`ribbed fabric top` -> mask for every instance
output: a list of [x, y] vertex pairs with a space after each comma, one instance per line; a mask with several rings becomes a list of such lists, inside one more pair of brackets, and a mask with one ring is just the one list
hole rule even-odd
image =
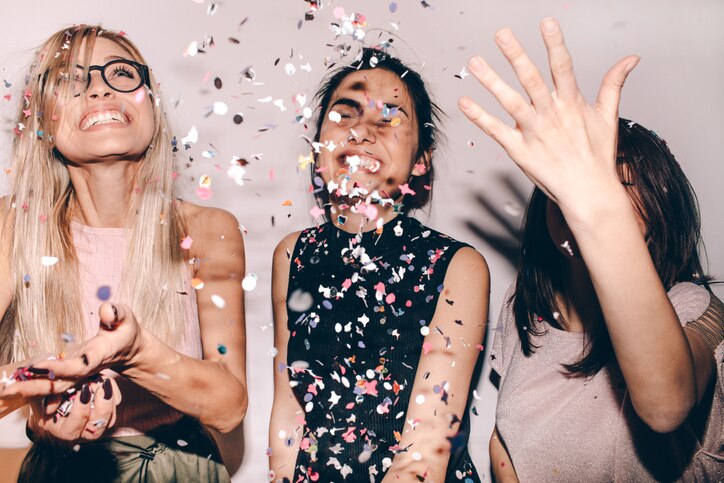
[[[126, 295], [120, 289], [124, 268], [127, 240], [130, 230], [122, 228], [95, 228], [72, 222], [71, 227], [78, 260], [81, 283], [82, 308], [84, 315], [85, 330], [84, 339], [88, 339], [98, 333], [99, 327], [98, 309], [102, 301], [99, 297], [99, 287], [109, 287], [111, 301], [130, 305]], [[182, 415], [131, 381], [110, 371], [104, 372], [115, 377], [122, 394], [122, 401], [117, 410], [117, 422], [110, 436], [138, 435], [162, 425], [178, 421]], [[195, 290], [190, 287], [189, 280], [184, 280], [186, 299], [186, 319], [185, 332], [177, 351], [192, 357], [201, 358], [200, 334]]]
[[[720, 478], [724, 476], [720, 447], [712, 448], [722, 442], [721, 388], [717, 387], [713, 411], [719, 411], [710, 418], [710, 423], [720, 427], [708, 429], [712, 440], [704, 450], [691, 425], [687, 423], [671, 434], [657, 434], [647, 427], [635, 413], [620, 369], [614, 360], [591, 378], [568, 378], [561, 364], [572, 363], [580, 358], [585, 342], [585, 334], [555, 329], [543, 320], [546, 333], [531, 340], [538, 347], [530, 357], [523, 356], [511, 304], [507, 303], [514, 290], [512, 286], [506, 294], [491, 353], [491, 366], [501, 377], [496, 416], [498, 430], [507, 447], [520, 482], [555, 481], [563, 482], [660, 481], [705, 481], [694, 476], [694, 471], [702, 475], [718, 466]], [[702, 316], [711, 302], [710, 293], [702, 287], [688, 282], [675, 285], [668, 294], [682, 326]], [[718, 369], [722, 368], [722, 350], [716, 353]]]
[[[355, 482], [378, 482], [382, 480], [398, 448], [395, 433], [402, 433], [409, 401], [423, 342], [422, 328], [431, 322], [450, 260], [464, 244], [424, 226], [414, 219], [399, 215], [384, 226], [381, 235], [373, 231], [354, 235], [340, 230], [330, 223], [302, 231], [292, 254], [288, 291], [288, 362], [294, 394], [305, 411], [306, 422], [296, 464], [294, 481]], [[448, 475], [463, 476], [448, 481], [479, 481], [467, 452], [467, 432], [464, 427], [448, 466]]]

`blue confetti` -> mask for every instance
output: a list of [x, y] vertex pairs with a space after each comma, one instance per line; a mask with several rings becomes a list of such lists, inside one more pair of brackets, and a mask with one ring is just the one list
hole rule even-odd
[[102, 301], [107, 301], [111, 296], [111, 290], [110, 286], [105, 285], [100, 287], [99, 287], [97, 291], [97, 298], [101, 300]]

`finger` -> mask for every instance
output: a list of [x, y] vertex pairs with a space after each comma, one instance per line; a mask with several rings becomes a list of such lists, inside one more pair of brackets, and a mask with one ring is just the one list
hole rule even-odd
[[576, 98], [580, 93], [576, 80], [574, 71], [572, 58], [565, 44], [560, 27], [556, 19], [549, 17], [541, 21], [541, 30], [544, 42], [548, 51], [549, 64], [557, 98], [570, 101]]
[[497, 118], [489, 114], [470, 99], [466, 97], [462, 97], [459, 101], [459, 107], [464, 114], [476, 125], [488, 135], [501, 145], [507, 151], [512, 142], [514, 137], [517, 133], [511, 128], [503, 123]]
[[522, 86], [528, 95], [536, 111], [547, 109], [552, 105], [552, 97], [549, 89], [539, 71], [528, 56], [521, 45], [509, 29], [500, 29], [495, 36], [496, 42], [504, 55], [512, 66]]
[[620, 101], [621, 90], [628, 75], [636, 66], [640, 59], [638, 56], [630, 56], [621, 60], [617, 63], [607, 72], [602, 81], [597, 98], [595, 106], [601, 111], [605, 113], [615, 120], [618, 116], [618, 109]]
[[469, 61], [468, 66], [471, 72], [478, 80], [496, 99], [507, 112], [511, 115], [518, 125], [525, 127], [532, 124], [534, 120], [534, 112], [529, 103], [517, 92], [501, 79], [495, 71], [489, 67], [481, 57], [476, 56]]
[[100, 437], [110, 425], [112, 418], [113, 420], [115, 405], [113, 399], [113, 387], [110, 379], [106, 379], [103, 383], [96, 385], [90, 416], [82, 435], [85, 439], [94, 440]]
[[43, 396], [51, 394], [59, 394], [74, 386], [75, 382], [71, 380], [57, 379], [52, 380], [46, 379], [36, 379], [12, 383], [5, 386], [0, 394], [3, 399], [11, 399], [21, 397], [30, 397]]
[[54, 421], [46, 425], [46, 429], [54, 436], [59, 439], [66, 441], [74, 441], [81, 437], [90, 417], [92, 394], [90, 384], [84, 384], [76, 395], [72, 396], [73, 403], [70, 412], [65, 416], [58, 414], [54, 415]]
[[123, 305], [119, 304], [104, 303], [99, 307], [100, 325], [101, 329], [110, 330], [114, 330], [124, 320], [126, 313]]

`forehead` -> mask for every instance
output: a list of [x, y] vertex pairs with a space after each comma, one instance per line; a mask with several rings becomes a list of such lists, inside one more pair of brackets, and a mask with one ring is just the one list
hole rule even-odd
[[405, 84], [396, 74], [387, 70], [374, 68], [370, 70], [362, 70], [353, 72], [346, 76], [337, 88], [332, 96], [332, 101], [343, 97], [350, 98], [365, 97], [369, 99], [376, 100], [397, 105], [401, 107], [409, 107], [411, 103], [409, 93]]
[[[100, 65], [104, 64], [109, 60], [119, 57], [133, 60], [133, 57], [129, 51], [115, 41], [102, 37], [97, 37], [91, 55], [91, 61], [93, 64]], [[80, 59], [83, 59], [85, 55], [86, 45], [85, 40], [80, 49]]]

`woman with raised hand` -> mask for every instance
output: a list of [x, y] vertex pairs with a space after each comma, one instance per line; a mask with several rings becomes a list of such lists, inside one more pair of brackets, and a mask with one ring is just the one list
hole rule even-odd
[[247, 406], [243, 301], [240, 283], [244, 273], [244, 248], [237, 221], [228, 212], [196, 206], [176, 199], [173, 139], [152, 73], [137, 48], [125, 35], [83, 24], [54, 33], [37, 52], [24, 89], [14, 137], [11, 193], [2, 206], [2, 242], [0, 246], [0, 304], [3, 360], [0, 405], [2, 415], [28, 403], [32, 407], [27, 429], [33, 444], [22, 467], [20, 481], [125, 481], [230, 480], [211, 438], [202, 426], [228, 432], [242, 421]]
[[506, 295], [491, 354], [491, 365], [500, 378], [496, 425], [490, 443], [491, 462], [497, 481], [625, 481], [720, 480], [724, 474], [722, 435], [722, 346], [724, 310], [721, 303], [710, 291], [697, 254], [700, 234], [698, 210], [692, 188], [663, 140], [649, 130], [617, 116], [623, 81], [640, 60], [634, 56], [625, 57], [606, 73], [594, 105], [587, 104], [577, 86], [570, 57], [557, 22], [550, 17], [541, 23], [555, 90], [551, 91], [512, 33], [504, 28], [494, 38], [511, 64], [529, 100], [510, 87], [478, 56], [469, 61], [470, 70], [511, 116], [517, 125], [511, 128], [464, 96], [458, 104], [467, 117], [501, 145], [536, 186], [526, 214], [522, 235], [522, 257], [516, 281]]
[[469, 246], [424, 226], [407, 214], [428, 201], [432, 186], [433, 154], [438, 138], [439, 113], [420, 75], [383, 51], [366, 48], [354, 62], [335, 71], [318, 91], [319, 109], [314, 140], [312, 175], [320, 208], [330, 221], [284, 237], [274, 253], [273, 294], [276, 356], [274, 360], [275, 393], [270, 426], [270, 477], [272, 481], [362, 481], [480, 482], [466, 449], [468, 428], [467, 403], [472, 374], [480, 350], [485, 327], [489, 289], [488, 268], [482, 256]]

